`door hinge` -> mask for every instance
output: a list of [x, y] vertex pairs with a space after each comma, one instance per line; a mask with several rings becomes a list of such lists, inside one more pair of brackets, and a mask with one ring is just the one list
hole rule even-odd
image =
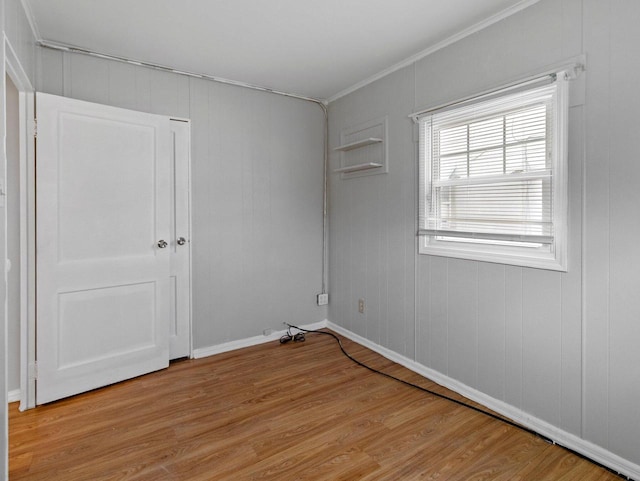
[[38, 373], [37, 362], [34, 362], [29, 364], [28, 375], [29, 379], [32, 380], [37, 380], [38, 376]]
[[38, 128], [37, 119], [34, 119], [33, 126], [33, 132], [34, 138], [37, 138]]

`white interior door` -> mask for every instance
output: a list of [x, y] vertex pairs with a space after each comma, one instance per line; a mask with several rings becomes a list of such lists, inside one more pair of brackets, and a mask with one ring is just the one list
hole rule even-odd
[[166, 367], [169, 361], [170, 251], [170, 131], [168, 118], [39, 93], [36, 98], [38, 130], [36, 159], [37, 353], [37, 404], [44, 403]]
[[170, 235], [171, 263], [170, 286], [171, 298], [170, 321], [170, 358], [175, 359], [190, 356], [190, 254], [190, 200], [189, 196], [190, 174], [190, 125], [188, 121], [171, 120], [172, 154], [171, 171], [171, 231]]

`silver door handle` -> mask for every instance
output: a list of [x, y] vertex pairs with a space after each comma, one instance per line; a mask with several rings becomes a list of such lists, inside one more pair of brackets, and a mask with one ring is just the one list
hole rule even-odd
[[157, 246], [162, 249], [167, 247], [167, 242], [163, 240], [159, 240], [161, 241], [158, 241]]
[[186, 239], [183, 237], [181, 237], [177, 239], [177, 244], [181, 246], [186, 244]]

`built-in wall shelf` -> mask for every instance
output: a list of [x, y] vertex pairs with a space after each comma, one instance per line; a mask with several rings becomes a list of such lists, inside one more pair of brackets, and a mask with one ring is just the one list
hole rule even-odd
[[383, 117], [341, 129], [340, 136], [340, 144], [332, 150], [338, 153], [339, 157], [334, 173], [339, 174], [341, 179], [347, 179], [388, 173], [388, 148], [387, 141], [388, 135], [387, 118]]
[[367, 162], [369, 163], [364, 163], [352, 165], [340, 168], [334, 170], [334, 172], [339, 173], [351, 173], [355, 172], [368, 170], [383, 167], [383, 164], [371, 162]]
[[356, 149], [370, 145], [383, 142], [383, 139], [374, 137], [367, 138], [345, 144], [334, 148], [335, 151], [340, 151], [344, 152]]

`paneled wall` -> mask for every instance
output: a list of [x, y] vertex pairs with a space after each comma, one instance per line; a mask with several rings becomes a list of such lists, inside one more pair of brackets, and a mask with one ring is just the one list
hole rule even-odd
[[113, 61], [41, 48], [38, 90], [84, 100], [154, 113], [191, 119], [192, 149], [192, 175], [193, 331], [195, 348], [205, 348], [226, 342], [261, 335], [266, 328], [282, 329], [282, 322], [317, 322], [326, 318], [326, 307], [317, 307], [314, 296], [321, 291], [323, 178], [323, 135], [324, 115], [320, 107], [312, 103]]
[[[388, 130], [389, 173], [341, 180], [339, 174], [330, 175], [330, 284], [329, 319], [362, 336], [411, 358], [415, 355], [414, 331], [415, 307], [414, 291], [415, 239], [413, 226], [416, 222], [414, 185], [416, 176], [412, 125], [407, 116], [413, 109], [413, 69], [409, 68], [395, 73], [330, 105], [330, 151], [340, 143], [340, 132], [370, 120], [387, 116]], [[340, 167], [338, 154], [334, 152], [331, 158], [330, 170]], [[361, 298], [365, 300], [365, 314], [358, 313], [358, 302]]]
[[[8, 342], [7, 336], [8, 326], [6, 309], [2, 309], [0, 328], [0, 345], [2, 352], [0, 356], [0, 480], [8, 480], [8, 423], [7, 392], [8, 388], [7, 377], [8, 355], [7, 356]], [[0, 211], [0, 252], [6, 252], [7, 237], [6, 224], [6, 208], [2, 207]], [[0, 52], [0, 87], [4, 93], [5, 69], [5, 59], [4, 48]], [[6, 276], [0, 276], [0, 301], [4, 307], [6, 300]], [[5, 107], [4, 94], [0, 101], [3, 114], [0, 119], [0, 139], [5, 139], [4, 113]], [[0, 177], [4, 185], [6, 178], [6, 155], [2, 154], [0, 158]], [[0, 22], [3, 32], [6, 30], [4, 17], [5, 1], [1, 0], [0, 5]], [[4, 152], [4, 145], [2, 151]]]
[[[8, 479], [7, 455], [8, 451], [7, 391], [19, 388], [19, 317], [19, 311], [11, 309], [19, 300], [11, 298], [9, 307], [10, 311], [5, 310], [1, 317], [0, 340], [1, 351], [0, 360], [0, 389], [2, 393], [0, 400], [1, 407], [0, 416], [0, 472], [0, 479]], [[35, 40], [20, 0], [0, 0], [0, 24], [6, 40], [7, 49], [11, 49], [21, 68], [25, 72], [32, 84], [35, 84]], [[6, 252], [7, 242], [6, 205], [0, 209], [0, 252]], [[15, 189], [16, 185], [7, 185], [6, 168], [7, 164], [5, 144], [3, 145], [0, 163], [0, 177], [7, 190]], [[5, 88], [5, 54], [2, 48], [0, 55], [0, 89], [4, 95]], [[0, 117], [0, 137], [5, 143], [5, 104], [3, 94], [0, 98], [0, 106], [3, 113]], [[0, 305], [5, 305], [5, 286], [6, 276], [0, 282]]]
[[[366, 338], [479, 391], [636, 464], [640, 464], [640, 411], [636, 406], [640, 395], [640, 297], [639, 255], [633, 244], [640, 231], [638, 182], [640, 178], [640, 122], [636, 113], [640, 107], [640, 31], [633, 24], [640, 16], [640, 3], [632, 0], [543, 0], [524, 10], [331, 103], [330, 108], [330, 144], [337, 147], [342, 129], [386, 115], [389, 119], [389, 174], [343, 180], [335, 174], [330, 177], [330, 320]], [[416, 254], [417, 193], [417, 138], [409, 113], [452, 101], [534, 74], [585, 53], [588, 71], [572, 84], [569, 137], [569, 271], [564, 273]], [[365, 299], [365, 314], [358, 313], [359, 298]], [[331, 168], [339, 167], [338, 155], [331, 156]]]
[[21, 0], [3, 0], [5, 13], [4, 32], [13, 51], [20, 62], [21, 66], [33, 85], [35, 85], [36, 69], [36, 43], [35, 38]]
[[[35, 39], [20, 0], [5, 0], [4, 4], [5, 14], [5, 22], [4, 26], [8, 44], [8, 48], [12, 50], [22, 69], [33, 85], [35, 85], [36, 50]], [[18, 264], [13, 257], [13, 275], [9, 276], [9, 289], [12, 294], [8, 304], [8, 340], [7, 351], [9, 360], [7, 378], [9, 392], [19, 389], [19, 365], [17, 361], [19, 357], [20, 329], [20, 299], [14, 295], [20, 287], [14, 283], [19, 283], [20, 279], [15, 275]], [[18, 184], [11, 183], [8, 187], [10, 202], [15, 200], [14, 194]], [[19, 210], [19, 206], [10, 203], [8, 207], [12, 210], [11, 222]], [[12, 242], [17, 241], [17, 233], [13, 232]], [[17, 138], [8, 140], [18, 142]]]
[[603, 1], [585, 0], [585, 50], [589, 56], [589, 73], [587, 87], [585, 204], [584, 285], [584, 372], [585, 392], [584, 435], [600, 444], [607, 445], [622, 456], [636, 462], [640, 461], [640, 411], [637, 407], [640, 396], [640, 351], [637, 344], [640, 339], [640, 256], [635, 242], [640, 232], [640, 190], [636, 187], [640, 176], [640, 137], [640, 120], [637, 114], [640, 104], [640, 30], [636, 27], [640, 14], [640, 3], [632, 0]]
[[[11, 269], [7, 274], [7, 310], [8, 328], [7, 332], [8, 342], [7, 350], [11, 359], [19, 359], [19, 353], [21, 305], [20, 292], [21, 287], [20, 256], [20, 188], [20, 176], [19, 93], [8, 74], [5, 78], [5, 124], [6, 140], [5, 144], [6, 162], [6, 179], [7, 188], [6, 192], [7, 220], [7, 257], [11, 264]], [[20, 371], [18, 363], [11, 363], [7, 373], [10, 390], [19, 388], [19, 379]]]

